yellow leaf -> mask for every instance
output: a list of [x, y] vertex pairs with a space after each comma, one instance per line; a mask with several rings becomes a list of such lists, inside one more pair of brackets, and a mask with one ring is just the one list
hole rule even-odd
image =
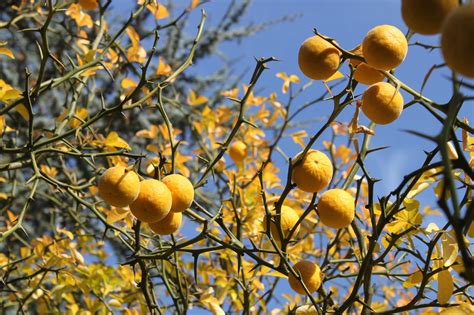
[[190, 9], [193, 9], [199, 5], [199, 0], [191, 0]]
[[145, 61], [146, 59], [146, 51], [140, 44], [140, 38], [138, 34], [135, 29], [131, 26], [128, 26], [126, 31], [130, 38], [132, 46], [127, 50], [127, 57], [130, 62], [137, 62], [141, 63]]
[[120, 208], [113, 207], [108, 214], [106, 220], [108, 224], [112, 224], [123, 219], [128, 216], [129, 212], [128, 210]]
[[474, 220], [473, 223], [472, 221], [468, 231], [468, 236], [472, 238], [474, 238]]
[[73, 248], [71, 249], [71, 253], [75, 261], [81, 265], [84, 265], [84, 261], [85, 263], [83, 256], [80, 252]]
[[137, 87], [138, 84], [132, 79], [127, 77], [128, 78], [124, 78], [121, 82], [121, 87], [124, 89], [131, 89]]
[[115, 132], [110, 132], [107, 136], [104, 142], [105, 147], [121, 148], [129, 150], [131, 150], [131, 149], [127, 142], [123, 139]]
[[0, 115], [0, 136], [2, 136], [4, 132], [6, 125], [5, 121], [5, 117], [2, 115]]
[[8, 210], [7, 211], [7, 215], [10, 222], [12, 223], [17, 221], [17, 217], [12, 211]]
[[443, 256], [444, 266], [447, 267], [451, 266], [456, 260], [458, 255], [458, 244], [455, 237], [452, 233], [443, 233], [442, 238], [442, 242]]
[[280, 72], [276, 74], [276, 77], [281, 78], [284, 82], [282, 86], [282, 91], [284, 94], [288, 92], [289, 87], [290, 83], [299, 83], [300, 81], [299, 77], [295, 75], [291, 75], [289, 76], [284, 72]]
[[448, 270], [442, 270], [438, 275], [438, 292], [437, 296], [439, 304], [444, 304], [448, 303], [453, 293], [454, 289], [454, 285], [453, 280], [451, 274]]
[[324, 82], [328, 82], [334, 80], [342, 78], [344, 78], [344, 75], [339, 71], [338, 71], [332, 75], [332, 76], [325, 80], [324, 81]]
[[203, 305], [211, 311], [213, 315], [225, 315], [224, 311], [221, 307], [219, 301], [214, 295], [214, 291], [212, 288], [208, 288], [202, 295], [200, 301]]
[[98, 5], [97, 0], [79, 0], [79, 4], [83, 9], [88, 10], [94, 10], [98, 8]]
[[403, 287], [408, 288], [410, 288], [421, 282], [423, 278], [423, 275], [421, 270], [417, 270], [417, 271], [410, 275], [403, 283]]
[[21, 104], [20, 104], [16, 106], [15, 109], [21, 116], [21, 117], [27, 121], [29, 120], [29, 113], [25, 105]]
[[30, 255], [30, 249], [27, 247], [21, 247], [20, 252], [20, 256], [23, 258], [25, 258]]
[[157, 20], [162, 19], [169, 17], [169, 12], [165, 6], [159, 3], [154, 2], [148, 5], [147, 4], [147, 9], [152, 13]]
[[187, 97], [187, 102], [190, 106], [194, 106], [201, 105], [207, 102], [208, 100], [208, 98], [204, 96], [201, 95], [199, 96], [192, 90], [191, 89]]
[[296, 132], [292, 134], [291, 133], [291, 137], [294, 142], [298, 144], [303, 148], [305, 147], [305, 143], [304, 138], [307, 137], [307, 133], [305, 130], [301, 130]]
[[0, 200], [4, 200], [8, 199], [8, 195], [5, 193], [0, 193]]
[[54, 167], [50, 167], [44, 164], [43, 163], [40, 167], [41, 172], [51, 177], [55, 177], [56, 176], [58, 172], [56, 168]]
[[15, 58], [13, 54], [10, 49], [4, 47], [0, 47], [0, 55], [5, 55], [12, 59], [16, 59]]
[[58, 233], [62, 233], [66, 235], [71, 241], [72, 239], [73, 241], [74, 237], [73, 233], [65, 229], [59, 228], [56, 229]]
[[141, 137], [151, 139], [153, 139], [158, 135], [159, 129], [157, 125], [152, 125], [151, 124], [150, 129], [144, 129], [137, 132], [136, 135], [137, 137]]
[[80, 126], [87, 117], [88, 116], [88, 112], [86, 108], [78, 108], [75, 112], [74, 117], [69, 121], [69, 125], [73, 128], [76, 128]]
[[172, 70], [170, 65], [166, 64], [162, 57], [159, 58], [159, 59], [156, 75], [162, 75], [166, 76], [170, 74], [171, 74]]
[[66, 15], [70, 16], [76, 23], [79, 27], [85, 26], [86, 27], [90, 28], [94, 25], [93, 24], [92, 18], [81, 10], [81, 6], [78, 4], [71, 4], [71, 5], [66, 12]]

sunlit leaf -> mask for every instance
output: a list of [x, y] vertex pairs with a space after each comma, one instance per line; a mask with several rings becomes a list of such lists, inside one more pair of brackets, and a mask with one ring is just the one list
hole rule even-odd
[[166, 76], [172, 73], [172, 70], [170, 65], [166, 64], [163, 58], [161, 56], [159, 59], [158, 66], [156, 71], [156, 75], [162, 75]]
[[191, 89], [187, 97], [187, 103], [191, 106], [196, 106], [201, 105], [207, 102], [208, 100], [208, 98], [204, 96], [200, 95], [198, 97], [197, 93], [192, 90]]
[[59, 228], [59, 227], [55, 230], [59, 233], [65, 234], [70, 240], [73, 240], [74, 238], [74, 234], [71, 232], [65, 229]]
[[15, 109], [21, 116], [24, 120], [28, 121], [29, 119], [29, 112], [25, 105], [21, 104], [20, 104], [16, 106]]
[[66, 15], [70, 16], [76, 23], [78, 27], [80, 27], [84, 26], [90, 28], [93, 26], [93, 22], [91, 16], [87, 14], [81, 10], [81, 6], [78, 4], [71, 4], [71, 5], [66, 12]]
[[421, 270], [417, 270], [417, 271], [410, 275], [403, 283], [403, 287], [408, 288], [410, 288], [416, 285], [417, 284], [421, 283], [421, 282], [423, 278], [423, 274]]
[[308, 136], [306, 131], [305, 130], [302, 130], [295, 132], [292, 134], [291, 135], [292, 140], [296, 143], [299, 144], [303, 149], [306, 145], [304, 139], [305, 138]]
[[328, 82], [334, 80], [341, 79], [339, 78], [344, 78], [344, 75], [339, 71], [338, 71], [332, 75], [332, 76], [325, 80], [324, 81], [324, 82]]
[[457, 241], [455, 237], [452, 233], [443, 233], [442, 238], [441, 236], [442, 244], [443, 256], [444, 266], [447, 267], [451, 266], [456, 260], [458, 256], [458, 245]]
[[131, 150], [131, 148], [127, 142], [123, 139], [115, 132], [110, 132], [107, 136], [104, 142], [104, 145], [107, 147], [121, 148], [124, 149]]
[[129, 210], [115, 207], [113, 207], [109, 212], [107, 216], [107, 223], [112, 224], [123, 219], [128, 216], [130, 212]]
[[453, 280], [451, 274], [449, 270], [442, 270], [438, 275], [438, 292], [437, 297], [438, 301], [440, 304], [444, 304], [448, 303], [453, 293], [454, 289], [454, 285]]
[[157, 20], [163, 19], [169, 17], [169, 12], [168, 10], [165, 6], [160, 3], [156, 3], [156, 1], [153, 1], [151, 4], [147, 5], [147, 9], [152, 13]]
[[121, 83], [121, 87], [126, 90], [128, 89], [132, 89], [138, 86], [138, 83], [133, 79], [128, 77], [123, 79], [122, 79]]
[[200, 1], [198, 0], [191, 0], [190, 9], [193, 9], [198, 6]]
[[15, 57], [11, 50], [5, 47], [0, 47], [0, 55], [5, 55], [12, 59], [15, 59]]

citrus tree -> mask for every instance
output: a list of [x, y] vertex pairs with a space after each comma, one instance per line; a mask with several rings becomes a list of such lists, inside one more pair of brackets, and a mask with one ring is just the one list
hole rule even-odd
[[[108, 0], [2, 1], [0, 16], [0, 136], [0, 307], [3, 314], [140, 314], [195, 313], [230, 314], [421, 313], [468, 314], [473, 312], [474, 259], [472, 253], [474, 206], [472, 200], [474, 153], [473, 130], [463, 112], [472, 113], [474, 66], [474, 3], [454, 0], [402, 0], [399, 7], [408, 32], [391, 25], [380, 25], [370, 29], [357, 47], [344, 47], [334, 37], [317, 32], [302, 43], [295, 58], [305, 78], [283, 72], [275, 74], [283, 83], [267, 95], [258, 91], [261, 76], [272, 75], [267, 69], [277, 58], [259, 57], [247, 77], [234, 80], [226, 66], [207, 77], [191, 72], [191, 66], [216, 55], [222, 42], [240, 39], [272, 24], [240, 26], [240, 21], [251, 1], [231, 2], [217, 26], [207, 26], [205, 7], [213, 4], [198, 0], [159, 2], [152, 0], [124, 1], [133, 12], [126, 19], [114, 12], [115, 1]], [[370, 146], [378, 125], [389, 125], [416, 106], [439, 122], [437, 135], [429, 135], [411, 125], [407, 131], [432, 144], [423, 161], [384, 196], [377, 192], [380, 179], [373, 177], [367, 157], [377, 156], [386, 148]], [[445, 63], [419, 74], [424, 86], [436, 70], [449, 68], [449, 102], [442, 105], [404, 82], [395, 69], [403, 63], [412, 45], [442, 52]], [[298, 124], [308, 111], [324, 104], [333, 110], [312, 134]], [[440, 46], [410, 40], [414, 34], [439, 36]], [[191, 13], [200, 11], [200, 19], [188, 34]], [[422, 207], [421, 196], [430, 198], [438, 207]], [[285, 148], [289, 141], [301, 147], [297, 155]], [[313, 85], [324, 85], [324, 92], [314, 96]], [[351, 121], [340, 121], [341, 114], [350, 113]], [[359, 116], [370, 119], [368, 126], [360, 123]]]

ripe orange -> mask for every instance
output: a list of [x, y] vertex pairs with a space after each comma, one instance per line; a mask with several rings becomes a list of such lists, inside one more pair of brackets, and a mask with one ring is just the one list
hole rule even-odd
[[175, 233], [179, 228], [181, 224], [182, 220], [182, 213], [180, 212], [174, 212], [170, 211], [167, 216], [163, 219], [159, 221], [153, 223], [149, 223], [149, 227], [151, 228], [154, 233], [161, 235], [166, 235]]
[[192, 203], [194, 199], [194, 188], [191, 182], [185, 176], [178, 174], [172, 174], [163, 178], [162, 181], [168, 188], [170, 190], [172, 197], [172, 202], [171, 211], [176, 212], [182, 212], [189, 208]]
[[299, 50], [298, 59], [299, 66], [304, 75], [314, 80], [325, 80], [332, 76], [339, 68], [341, 52], [330, 43], [319, 36], [312, 36], [304, 41]]
[[139, 193], [140, 180], [137, 174], [132, 170], [128, 170], [122, 166], [115, 166], [106, 170], [99, 179], [98, 188], [98, 192], [100, 197], [109, 204], [116, 207], [125, 207], [132, 203], [137, 197]]
[[449, 68], [467, 77], [474, 78], [474, 3], [471, 3], [458, 7], [449, 14], [442, 26], [441, 39], [441, 48], [444, 59]]
[[[294, 267], [295, 271], [300, 273], [302, 282], [304, 283], [310, 294], [314, 292], [314, 291], [318, 290], [321, 285], [322, 281], [322, 274], [319, 266], [315, 263], [306, 260], [302, 260], [295, 264]], [[306, 293], [302, 285], [298, 279], [290, 273], [288, 279], [291, 288], [298, 293], [302, 294]]]
[[137, 198], [130, 206], [130, 210], [135, 217], [140, 220], [147, 223], [152, 223], [164, 219], [170, 211], [172, 203], [172, 196], [170, 191], [165, 184], [160, 181], [153, 179], [150, 179], [140, 182], [140, 192]]
[[405, 58], [408, 50], [408, 44], [404, 35], [397, 27], [390, 25], [379, 25], [370, 30], [365, 37], [362, 44], [363, 55], [367, 63], [374, 68], [380, 70], [385, 70], [387, 71], [395, 68], [401, 64]]
[[[299, 216], [296, 211], [292, 208], [288, 206], [282, 205], [281, 210], [280, 223], [284, 238], [288, 237], [290, 232], [293, 228], [297, 222], [299, 218]], [[279, 230], [276, 224], [272, 222], [270, 227], [271, 233], [274, 239], [278, 242], [280, 242], [280, 237]], [[299, 229], [299, 225], [293, 235], [294, 237], [298, 233]], [[275, 214], [276, 210], [274, 213]], [[275, 220], [276, 222], [276, 217]]]
[[234, 163], [239, 164], [243, 162], [247, 155], [247, 146], [244, 142], [240, 141], [235, 141], [229, 148], [229, 154]]
[[401, 0], [401, 11], [404, 22], [412, 31], [425, 35], [433, 35], [441, 32], [442, 23], [451, 11], [459, 5], [459, 0]]
[[318, 200], [317, 209], [321, 222], [328, 227], [337, 228], [337, 229], [347, 227], [353, 221], [355, 214], [355, 201], [351, 194], [341, 189], [332, 189], [323, 193]]
[[[383, 81], [385, 77], [381, 72], [377, 70], [370, 66], [366, 63], [356, 59], [351, 59], [350, 64], [355, 68], [354, 72], [353, 77], [357, 82], [368, 85], [371, 85], [375, 83]], [[360, 45], [354, 49], [350, 51], [356, 55], [363, 56], [362, 51], [362, 46]]]
[[400, 92], [398, 92], [396, 88], [390, 84], [385, 82], [379, 82], [369, 87], [362, 95], [362, 110], [365, 115], [374, 122], [378, 124], [387, 124], [392, 122], [400, 116], [403, 109], [404, 101]]
[[[299, 164], [293, 167], [292, 175], [292, 179], [298, 188], [304, 191], [315, 193], [327, 187], [331, 180], [333, 173], [333, 167], [331, 161], [324, 153], [317, 150], [309, 150], [306, 155]], [[298, 159], [302, 152], [301, 152], [294, 158], [293, 162]]]

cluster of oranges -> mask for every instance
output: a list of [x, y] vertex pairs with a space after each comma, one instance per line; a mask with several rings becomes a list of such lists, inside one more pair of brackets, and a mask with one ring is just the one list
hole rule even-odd
[[[403, 109], [404, 100], [397, 88], [386, 82], [381, 82], [385, 79], [384, 72], [392, 70], [400, 65], [406, 57], [408, 50], [408, 44], [404, 35], [397, 27], [390, 25], [379, 25], [370, 30], [363, 40], [362, 44], [350, 51], [354, 55], [362, 58], [350, 58], [350, 65], [354, 68], [353, 79], [362, 84], [370, 85], [362, 95], [362, 111], [369, 119], [378, 124], [389, 124], [399, 117]], [[441, 33], [441, 49], [447, 65], [453, 70], [467, 77], [474, 77], [474, 59], [472, 54], [474, 47], [474, 4], [467, 4], [460, 7], [458, 0], [403, 0], [401, 8], [403, 19], [412, 31], [426, 35]], [[330, 41], [317, 35], [307, 39], [300, 47], [298, 60], [301, 71], [310, 78], [316, 80], [326, 80], [336, 73], [340, 66], [342, 52]]]
[[[361, 58], [350, 58], [349, 62], [353, 70], [353, 79], [362, 84], [370, 85], [362, 94], [362, 112], [376, 124], [389, 124], [398, 118], [403, 110], [404, 100], [396, 87], [385, 81], [384, 71], [391, 71], [402, 63], [408, 53], [408, 44], [405, 36], [397, 27], [390, 25], [379, 25], [369, 31], [360, 45], [350, 51], [351, 55]], [[411, 31], [426, 35], [441, 34], [441, 49], [447, 65], [454, 71], [468, 77], [474, 77], [474, 4], [459, 5], [459, 0], [402, 0], [401, 12], [404, 20]], [[298, 61], [301, 71], [308, 77], [314, 80], [327, 80], [337, 72], [340, 67], [342, 52], [332, 41], [317, 35], [305, 40], [299, 50]], [[316, 193], [328, 186], [332, 178], [333, 168], [330, 160], [322, 151], [310, 150], [293, 169], [292, 179], [298, 188], [307, 192]], [[323, 225], [334, 228], [343, 228], [349, 226], [355, 215], [355, 199], [343, 189], [330, 189], [320, 196], [317, 205], [317, 211]], [[301, 281], [290, 272], [289, 283], [292, 289], [301, 294], [305, 294], [304, 284], [309, 293], [316, 291], [322, 283], [322, 274], [318, 264], [304, 260], [294, 265], [294, 270], [301, 277]], [[299, 219], [297, 214], [291, 207], [283, 206], [281, 210], [281, 229], [285, 238]], [[273, 225], [271, 231], [274, 238], [277, 234]], [[301, 160], [298, 155], [294, 160]]]
[[115, 166], [106, 170], [100, 178], [98, 185], [99, 194], [104, 201], [113, 206], [122, 208], [128, 206], [135, 217], [142, 222], [148, 223], [150, 228], [156, 233], [161, 235], [172, 234], [178, 230], [182, 221], [182, 212], [186, 210], [192, 203], [194, 199], [194, 188], [191, 182], [184, 176], [177, 174], [172, 174], [165, 177], [161, 180], [152, 179], [148, 179], [141, 181], [137, 173], [133, 170], [120, 166]]

